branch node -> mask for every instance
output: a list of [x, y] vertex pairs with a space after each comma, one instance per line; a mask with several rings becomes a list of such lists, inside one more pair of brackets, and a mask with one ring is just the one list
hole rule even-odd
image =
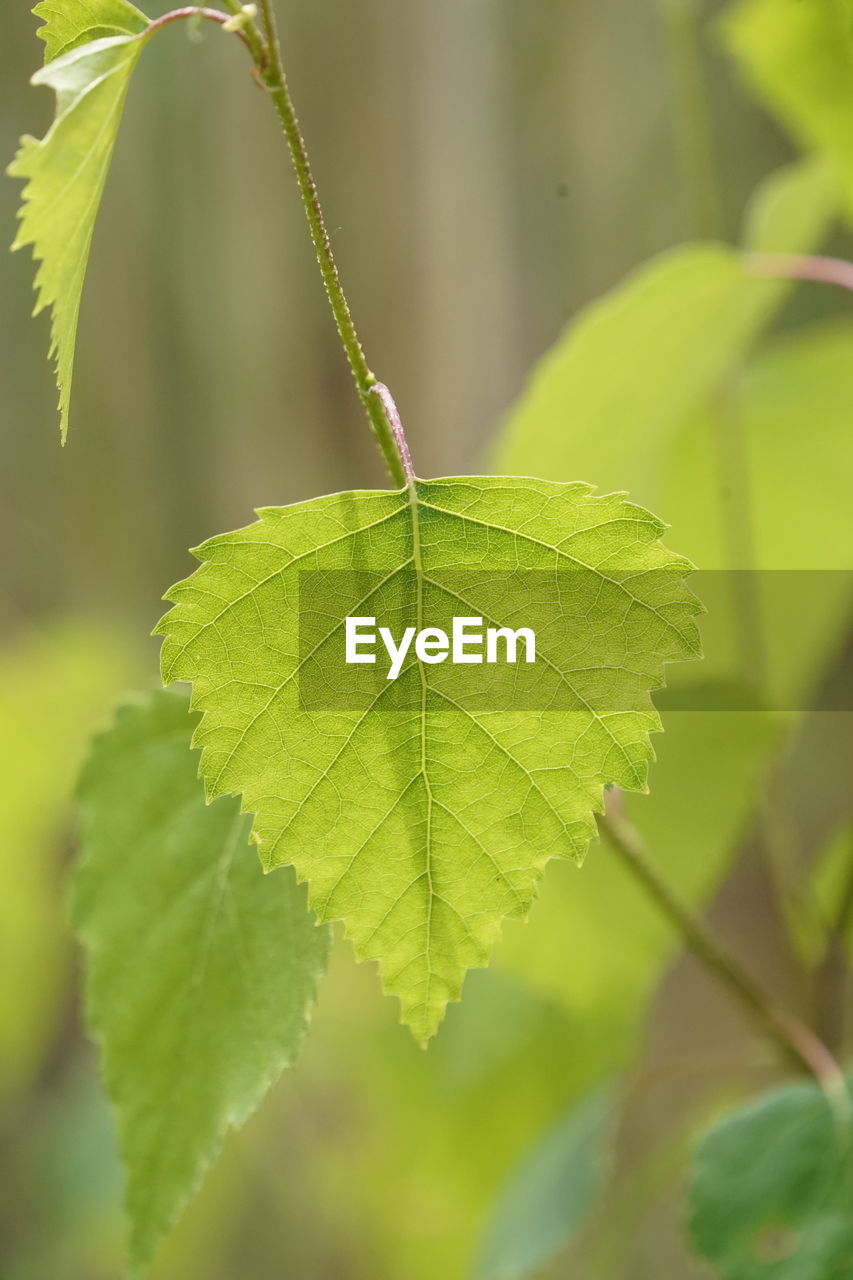
[[222, 24], [224, 31], [234, 33], [244, 30], [247, 25], [254, 21], [258, 14], [258, 8], [256, 4], [252, 3], [242, 5], [240, 11], [236, 13], [230, 18]]

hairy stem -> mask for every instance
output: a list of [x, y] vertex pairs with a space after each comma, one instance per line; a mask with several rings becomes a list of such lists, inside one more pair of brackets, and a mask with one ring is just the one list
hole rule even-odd
[[188, 6], [174, 10], [151, 22], [145, 33], [146, 37], [173, 23], [194, 18], [212, 21], [236, 34], [251, 51], [256, 77], [269, 93], [277, 110], [288, 145], [323, 281], [343, 346], [363, 405], [375, 434], [393, 482], [400, 488], [412, 486], [415, 477], [408, 445], [397, 408], [387, 387], [378, 381], [367, 364], [340, 279], [303, 136], [297, 119], [284, 70], [272, 0], [259, 0], [262, 30], [257, 27], [252, 14], [240, 28], [228, 25], [246, 12], [239, 0], [222, 0], [231, 15], [206, 7]]
[[258, 68], [278, 113], [290, 152], [323, 281], [339, 333], [361, 400], [377, 438], [392, 480], [401, 488], [411, 483], [414, 475], [402, 425], [389, 392], [376, 378], [368, 366], [342, 285], [323, 214], [305, 143], [293, 105], [283, 65], [272, 0], [259, 0], [268, 55], [266, 65]]
[[792, 1066], [814, 1076], [823, 1088], [839, 1117], [850, 1121], [851, 1104], [843, 1073], [827, 1047], [810, 1028], [785, 1010], [780, 1009], [736, 958], [728, 952], [703, 921], [693, 913], [661, 875], [636, 829], [617, 813], [609, 812], [597, 819], [600, 832], [665, 916], [674, 924], [690, 951], [712, 977], [736, 1000], [766, 1037], [775, 1043]]

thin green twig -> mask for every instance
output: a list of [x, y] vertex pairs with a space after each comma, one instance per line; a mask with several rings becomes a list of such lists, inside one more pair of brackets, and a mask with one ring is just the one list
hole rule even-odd
[[413, 480], [408, 452], [396, 409], [386, 387], [379, 394], [377, 379], [367, 364], [338, 271], [304, 140], [291, 97], [284, 69], [272, 0], [260, 0], [261, 17], [268, 54], [266, 65], [259, 69], [278, 113], [290, 152], [323, 281], [343, 346], [362, 402], [375, 433], [392, 480], [402, 489]]
[[[323, 281], [339, 333], [360, 397], [392, 479], [399, 488], [412, 487], [415, 477], [407, 442], [396, 406], [388, 388], [379, 382], [367, 364], [338, 271], [304, 140], [291, 98], [283, 64], [272, 0], [259, 0], [261, 30], [240, 0], [222, 0], [233, 17], [215, 9], [193, 6], [176, 9], [153, 21], [144, 34], [149, 35], [175, 22], [195, 18], [210, 20], [231, 31], [240, 38], [252, 54], [256, 79], [268, 92], [276, 108], [288, 145]], [[238, 27], [229, 26], [233, 18], [246, 15], [246, 21]]]

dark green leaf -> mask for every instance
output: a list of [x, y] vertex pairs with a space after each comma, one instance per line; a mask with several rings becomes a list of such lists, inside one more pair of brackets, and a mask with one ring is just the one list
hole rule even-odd
[[690, 1196], [690, 1235], [697, 1250], [716, 1266], [723, 1280], [849, 1280], [853, 1273], [853, 1166], [850, 1159], [850, 1130], [841, 1130], [825, 1096], [816, 1085], [800, 1083], [765, 1097], [724, 1120], [704, 1138], [697, 1152]]

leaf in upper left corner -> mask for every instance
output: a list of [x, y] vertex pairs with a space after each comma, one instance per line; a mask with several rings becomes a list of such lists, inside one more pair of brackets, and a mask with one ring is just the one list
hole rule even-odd
[[51, 358], [55, 358], [63, 441], [67, 432], [77, 327], [82, 291], [94, 229], [131, 77], [144, 45], [149, 19], [125, 0], [69, 0], [60, 9], [54, 4], [40, 3], [33, 12], [45, 21], [39, 33], [46, 46], [46, 65], [33, 77], [32, 84], [50, 86], [57, 94], [56, 117], [44, 139], [25, 137], [8, 173], [26, 182], [14, 250], [31, 244], [38, 267], [36, 278], [36, 313], [51, 308]]

